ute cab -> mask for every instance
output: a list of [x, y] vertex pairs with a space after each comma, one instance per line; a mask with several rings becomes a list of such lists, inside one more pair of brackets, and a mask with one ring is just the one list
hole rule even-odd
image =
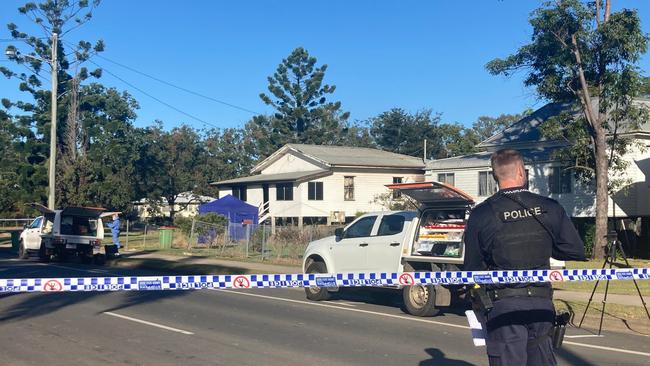
[[48, 261], [54, 256], [63, 261], [73, 254], [79, 256], [83, 262], [89, 262], [93, 260], [97, 262], [103, 262], [105, 254], [113, 252], [111, 244], [109, 248], [101, 243], [104, 238], [104, 230], [102, 218], [114, 214], [102, 208], [86, 207], [70, 207], [58, 210], [51, 210], [39, 204], [30, 204], [31, 207], [41, 212], [41, 216], [37, 217], [31, 224], [27, 226], [21, 235], [20, 242], [19, 257], [24, 259], [29, 257], [29, 254], [36, 252], [41, 260]]

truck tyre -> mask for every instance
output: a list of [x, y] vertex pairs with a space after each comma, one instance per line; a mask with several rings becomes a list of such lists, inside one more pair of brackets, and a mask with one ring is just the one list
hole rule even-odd
[[[434, 285], [415, 285], [413, 286], [405, 286], [402, 290], [404, 306], [404, 311], [409, 314], [422, 317], [428, 317], [437, 315], [440, 310], [436, 308], [436, 290]], [[405, 264], [404, 271], [408, 272], [424, 270], [432, 270], [429, 268], [413, 268], [413, 266], [409, 264]]]
[[19, 244], [18, 254], [18, 258], [24, 260], [29, 258], [29, 254], [25, 248], [23, 241], [21, 240]]
[[434, 285], [415, 285], [413, 286], [405, 286], [402, 291], [403, 295], [404, 306], [407, 313], [417, 316], [426, 317], [437, 315], [440, 310], [435, 307], [436, 293]]
[[106, 260], [106, 256], [103, 254], [97, 254], [93, 256], [94, 263], [97, 265], [104, 265]]
[[[322, 301], [330, 299], [331, 295], [327, 288], [321, 287], [305, 287], [305, 291], [307, 299], [314, 301]], [[322, 262], [313, 262], [309, 264], [306, 270], [306, 273], [327, 273], [326, 265]]]
[[89, 255], [85, 253], [80, 253], [81, 262], [84, 264], [91, 264], [93, 261], [93, 254]]

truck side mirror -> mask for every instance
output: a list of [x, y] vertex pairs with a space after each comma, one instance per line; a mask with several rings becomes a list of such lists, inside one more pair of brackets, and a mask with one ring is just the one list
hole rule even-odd
[[344, 231], [343, 232], [343, 228], [337, 228], [336, 230], [335, 228], [335, 233], [336, 241], [338, 241], [342, 239]]

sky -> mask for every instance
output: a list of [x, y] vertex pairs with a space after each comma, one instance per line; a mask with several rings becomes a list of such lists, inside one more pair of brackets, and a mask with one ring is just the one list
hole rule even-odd
[[[523, 86], [521, 74], [509, 78], [489, 75], [484, 65], [494, 58], [507, 56], [529, 41], [532, 30], [528, 22], [529, 14], [542, 2], [530, 0], [420, 1], [341, 0], [315, 1], [244, 0], [235, 1], [104, 0], [89, 23], [65, 36], [65, 42], [74, 44], [79, 40], [95, 41], [102, 38], [107, 50], [92, 60], [106, 69], [100, 82], [131, 93], [140, 104], [135, 125], [146, 126], [159, 118], [167, 129], [186, 124], [198, 128], [242, 127], [253, 115], [273, 111], [258, 98], [260, 93], [267, 92], [267, 77], [273, 74], [278, 64], [296, 47], [303, 47], [322, 64], [328, 64], [325, 83], [336, 85], [336, 91], [330, 98], [341, 101], [343, 110], [351, 112], [351, 121], [362, 121], [396, 107], [412, 112], [428, 109], [441, 114], [443, 122], [457, 122], [469, 126], [480, 116], [497, 116], [541, 107], [545, 102], [536, 97], [534, 90]], [[12, 21], [25, 31], [36, 30], [17, 10], [26, 0], [1, 0], [0, 7], [0, 48], [4, 49], [9, 43], [1, 41], [11, 37], [4, 25]], [[650, 1], [634, 0], [613, 0], [613, 9], [638, 8], [645, 33], [650, 33]], [[114, 61], [172, 84], [232, 105], [239, 108], [198, 97], [146, 77], [109, 61]], [[16, 90], [17, 81], [0, 78], [0, 97], [26, 98]], [[638, 65], [645, 74], [650, 73], [650, 57], [646, 54]], [[0, 54], [0, 65], [13, 66]]]

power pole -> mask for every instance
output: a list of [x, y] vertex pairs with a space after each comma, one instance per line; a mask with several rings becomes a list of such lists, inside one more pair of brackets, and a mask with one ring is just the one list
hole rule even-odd
[[423, 155], [423, 160], [426, 164], [427, 156], [427, 140], [425, 139], [424, 138]]
[[51, 69], [51, 128], [50, 145], [49, 168], [48, 209], [55, 210], [55, 178], [57, 139], [57, 89], [58, 85], [57, 74], [57, 60], [58, 38], [57, 33], [52, 33], [52, 52], [50, 61]]

